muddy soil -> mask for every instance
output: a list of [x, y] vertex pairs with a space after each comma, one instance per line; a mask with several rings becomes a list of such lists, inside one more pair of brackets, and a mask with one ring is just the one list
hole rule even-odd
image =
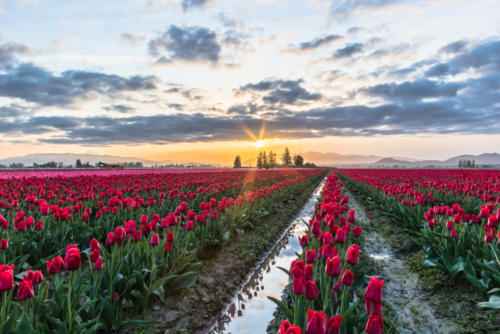
[[294, 201], [287, 203], [284, 207], [268, 217], [255, 228], [239, 237], [233, 243], [217, 252], [213, 258], [204, 261], [199, 273], [198, 280], [193, 288], [184, 290], [181, 294], [167, 297], [164, 302], [153, 305], [150, 311], [151, 317], [160, 323], [154, 329], [155, 333], [191, 333], [196, 334], [209, 333], [214, 320], [232, 298], [234, 294], [240, 287], [249, 272], [275, 242], [292, 219], [304, 205], [320, 182], [320, 177], [315, 182], [309, 181], [296, 196]]
[[374, 230], [364, 209], [350, 192], [346, 190], [346, 194], [349, 198], [349, 208], [356, 210], [356, 220], [364, 229], [364, 238], [363, 251], [371, 258], [374, 265], [374, 270], [377, 275], [384, 279], [383, 297], [390, 306], [395, 314], [393, 326], [398, 333], [455, 333], [454, 325], [447, 320], [437, 316], [435, 311], [428, 301], [428, 297], [423, 291], [419, 283], [419, 275], [410, 271], [403, 257], [395, 252], [388, 241]]

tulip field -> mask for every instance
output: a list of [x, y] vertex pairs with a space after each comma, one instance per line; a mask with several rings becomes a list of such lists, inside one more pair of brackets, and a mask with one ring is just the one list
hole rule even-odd
[[0, 172], [0, 333], [84, 333], [122, 331], [134, 332], [155, 325], [155, 320], [148, 317], [150, 303], [196, 285], [197, 271], [203, 260], [253, 227], [266, 210], [290, 197], [296, 187], [310, 178], [318, 180], [325, 171], [320, 169], [284, 169], [264, 171], [246, 170], [201, 170], [181, 171], [143, 170], [63, 172]]
[[[299, 238], [303, 251], [298, 259], [292, 262], [287, 271], [291, 282], [288, 293], [288, 303], [272, 298], [282, 311], [286, 318], [281, 323], [278, 334], [299, 334], [303, 332], [314, 334], [362, 333], [364, 329], [368, 334], [383, 333], [384, 323], [382, 315], [382, 290], [384, 281], [375, 276], [368, 278], [360, 257], [359, 239], [362, 233], [362, 228], [355, 224], [355, 210], [348, 210], [349, 197], [343, 194], [343, 184], [332, 171], [327, 178], [322, 194], [322, 198], [316, 208], [315, 217], [310, 219], [308, 232]], [[357, 299], [356, 290], [363, 290], [364, 304]]]
[[[350, 190], [376, 206], [381, 213], [403, 228], [414, 243], [424, 251], [426, 258], [420, 265], [442, 271], [451, 281], [462, 277], [482, 299], [476, 310], [500, 310], [500, 230], [500, 172], [489, 170], [454, 170], [304, 169], [236, 170], [155, 170], [0, 172], [0, 333], [66, 333], [155, 332], [160, 324], [151, 311], [153, 303], [159, 306], [166, 299], [196, 287], [200, 268], [224, 248], [266, 222], [273, 208], [291, 202], [305, 183], [315, 184], [324, 179], [320, 197], [299, 241], [301, 250], [287, 268], [281, 268], [289, 282], [281, 299], [268, 295], [280, 312], [276, 319], [278, 334], [329, 334], [398, 332], [391, 318], [383, 313], [384, 277], [369, 271], [369, 260], [363, 248], [365, 233], [357, 213], [350, 205]], [[184, 311], [195, 314], [197, 309]]]
[[375, 203], [381, 211], [403, 227], [415, 243], [425, 251], [426, 257], [421, 266], [438, 268], [452, 280], [462, 276], [470, 283], [470, 289], [474, 289], [485, 300], [477, 305], [478, 309], [500, 309], [500, 232], [498, 228], [500, 217], [500, 171], [496, 170], [384, 170], [352, 169], [338, 171], [345, 182]]

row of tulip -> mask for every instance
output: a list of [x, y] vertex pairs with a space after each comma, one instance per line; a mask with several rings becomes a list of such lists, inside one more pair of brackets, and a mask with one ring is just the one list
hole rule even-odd
[[[371, 182], [374, 176], [367, 171], [340, 170], [342, 174], [350, 178], [345, 181], [372, 200], [386, 213], [405, 225], [417, 243], [426, 251], [427, 259], [423, 262], [424, 266], [442, 268], [452, 279], [461, 274], [483, 295], [490, 295], [490, 302], [480, 303], [481, 307], [500, 308], [498, 300], [500, 296], [500, 233], [497, 228], [500, 217], [500, 205], [499, 188], [500, 172], [484, 171], [486, 175], [498, 177], [489, 181], [493, 182], [484, 193], [465, 191], [458, 191], [452, 196], [445, 195], [448, 190], [442, 186], [428, 189], [432, 201], [408, 206], [404, 198], [412, 195], [413, 188], [417, 185], [421, 188], [423, 183], [430, 183], [429, 178], [436, 173], [432, 171], [431, 176], [420, 170], [418, 175], [423, 175], [422, 180], [416, 178], [404, 181], [399, 179], [405, 185], [397, 184], [400, 189], [407, 187], [409, 193], [399, 192], [396, 195], [386, 191], [381, 181]], [[464, 172], [461, 182], [469, 186], [457, 189], [478, 189], [473, 183], [475, 179], [467, 179], [468, 172]], [[449, 171], [452, 175], [447, 179], [453, 179], [453, 175], [461, 171]], [[377, 170], [373, 173], [380, 177], [381, 171]], [[433, 184], [443, 184], [442, 179]], [[388, 182], [388, 188], [393, 188], [393, 184]], [[481, 175], [481, 171], [475, 171], [475, 175]], [[443, 170], [440, 174], [445, 175]]]
[[[200, 264], [199, 259], [250, 228], [263, 215], [262, 210], [273, 211], [273, 205], [289, 201], [305, 182], [313, 182], [319, 178], [322, 170], [297, 171], [253, 172], [252, 176], [244, 181], [240, 172], [189, 174], [134, 174], [125, 179], [123, 175], [104, 177], [33, 178], [2, 180], [0, 194], [3, 202], [0, 208], [0, 232], [2, 236], [0, 246], [0, 292], [2, 299], [0, 314], [0, 333], [31, 332], [91, 333], [101, 330], [119, 330], [129, 326], [150, 326], [152, 322], [144, 320], [151, 299], [163, 300], [165, 296], [194, 285]], [[143, 315], [137, 314], [137, 305], [143, 310]]]
[[[343, 194], [343, 184], [332, 171], [327, 178], [322, 194], [322, 200], [318, 203], [314, 216], [309, 222], [309, 228], [306, 234], [298, 238], [303, 249], [298, 259], [293, 261], [287, 272], [290, 278], [290, 288], [288, 292], [288, 302], [269, 297], [280, 307], [286, 318], [281, 324], [278, 334], [297, 334], [305, 330], [305, 334], [323, 334], [356, 333], [364, 330], [370, 334], [383, 333], [382, 302], [382, 289], [384, 281], [376, 277], [370, 277], [368, 286], [363, 264], [359, 260], [360, 248], [357, 244], [362, 233], [362, 228], [355, 224], [355, 210], [348, 210], [348, 197]], [[366, 287], [364, 296], [365, 306], [360, 305], [355, 294]]]

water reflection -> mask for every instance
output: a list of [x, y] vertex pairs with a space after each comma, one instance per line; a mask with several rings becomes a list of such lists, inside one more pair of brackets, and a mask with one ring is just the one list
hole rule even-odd
[[288, 269], [291, 263], [296, 257], [296, 253], [300, 252], [301, 248], [297, 236], [302, 236], [307, 228], [306, 223], [313, 216], [315, 207], [320, 195], [324, 182], [322, 182], [302, 209], [292, 223], [290, 228], [283, 235], [267, 255], [256, 267], [249, 276], [241, 289], [224, 312], [219, 317], [212, 332], [217, 333], [265, 333], [268, 324], [273, 318], [276, 305], [266, 298], [270, 296], [280, 299], [284, 288], [288, 283], [288, 276], [279, 267]]

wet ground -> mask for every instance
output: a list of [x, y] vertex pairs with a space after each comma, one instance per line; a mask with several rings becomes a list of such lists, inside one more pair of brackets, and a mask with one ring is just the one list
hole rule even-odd
[[280, 267], [288, 269], [291, 262], [297, 258], [296, 253], [302, 251], [297, 237], [303, 235], [307, 228], [306, 224], [312, 216], [322, 188], [323, 182], [314, 192], [296, 217], [291, 221], [290, 226], [270, 251], [263, 258], [249, 275], [231, 302], [221, 315], [212, 331], [216, 333], [242, 333], [265, 333], [268, 323], [272, 320], [276, 305], [266, 297], [270, 296], [280, 299], [283, 291], [288, 282], [288, 275], [278, 268]]
[[374, 226], [370, 226], [370, 222], [363, 207], [357, 202], [355, 197], [347, 191], [346, 194], [349, 198], [349, 206], [356, 211], [356, 219], [362, 227], [372, 227], [364, 229], [364, 244], [362, 248], [367, 255], [372, 259], [376, 267], [375, 272], [385, 281], [383, 291], [383, 297], [386, 302], [390, 304], [396, 315], [394, 319], [395, 327], [398, 333], [455, 333], [454, 326], [448, 320], [438, 317], [434, 309], [428, 302], [429, 296], [425, 294], [419, 284], [419, 277], [417, 273], [411, 272], [405, 263], [405, 260], [394, 251], [387, 240], [380, 234], [374, 231]]

